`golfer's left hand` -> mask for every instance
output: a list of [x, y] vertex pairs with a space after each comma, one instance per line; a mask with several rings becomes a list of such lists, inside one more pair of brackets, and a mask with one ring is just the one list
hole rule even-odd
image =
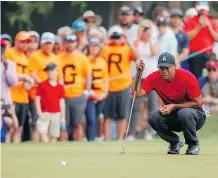
[[165, 105], [164, 107], [160, 109], [160, 111], [162, 115], [169, 115], [174, 109], [174, 105], [172, 104], [168, 104], [170, 105]]
[[145, 64], [143, 60], [141, 58], [140, 60], [136, 62], [136, 70], [139, 71], [137, 70], [141, 69], [142, 73], [145, 67]]

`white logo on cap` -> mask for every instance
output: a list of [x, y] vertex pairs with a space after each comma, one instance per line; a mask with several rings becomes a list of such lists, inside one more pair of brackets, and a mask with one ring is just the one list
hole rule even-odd
[[166, 61], [166, 57], [164, 55], [163, 60], [164, 61]]

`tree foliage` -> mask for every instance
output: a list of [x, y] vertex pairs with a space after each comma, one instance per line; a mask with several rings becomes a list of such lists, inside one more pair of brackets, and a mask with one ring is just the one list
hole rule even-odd
[[[13, 12], [8, 12], [6, 15], [7, 18], [11, 26], [13, 26], [16, 22], [18, 25], [20, 30], [24, 28], [28, 30], [29, 29], [31, 29], [32, 25], [31, 17], [33, 13], [37, 13], [39, 15], [45, 15], [49, 13], [52, 9], [54, 5], [55, 2], [51, 1], [28, 1], [13, 1], [9, 2], [7, 2], [13, 5], [17, 8], [17, 10]], [[70, 3], [70, 5], [74, 7], [77, 6], [79, 7], [81, 11], [86, 8], [86, 2], [75, 1]]]

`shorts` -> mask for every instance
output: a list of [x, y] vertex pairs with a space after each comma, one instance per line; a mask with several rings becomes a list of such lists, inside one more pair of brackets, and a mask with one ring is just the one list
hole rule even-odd
[[47, 134], [52, 137], [55, 138], [61, 137], [60, 136], [60, 129], [61, 123], [60, 118], [61, 120], [60, 115], [61, 117], [60, 113], [43, 113], [43, 121], [42, 119], [38, 119], [37, 122], [37, 129], [40, 134]]
[[22, 126], [23, 127], [25, 123], [27, 118], [28, 118], [28, 114], [29, 106], [28, 104], [14, 103], [15, 105], [15, 112], [18, 119], [19, 125], [20, 126]]
[[3, 115], [1, 119], [2, 119], [1, 123], [2, 121], [1, 125], [2, 123], [1, 134], [1, 143], [4, 143], [6, 139], [7, 131], [7, 126], [4, 118]]
[[84, 114], [85, 116], [85, 111], [87, 102], [86, 97], [83, 95], [75, 98], [65, 98], [66, 110], [66, 123], [67, 127], [71, 126], [72, 125], [81, 124], [85, 119]]
[[107, 98], [106, 97], [104, 112], [105, 119], [109, 118], [112, 119], [128, 119], [128, 114], [129, 114], [131, 98], [130, 97], [130, 88], [127, 88], [122, 91], [118, 92], [110, 92]]

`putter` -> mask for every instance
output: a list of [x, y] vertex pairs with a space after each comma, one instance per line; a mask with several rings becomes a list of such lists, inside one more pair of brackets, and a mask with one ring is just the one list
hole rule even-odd
[[123, 141], [122, 151], [117, 154], [124, 154], [126, 153], [126, 149], [124, 148], [126, 148], [125, 141], [126, 141], [129, 130], [129, 128], [131, 120], [132, 113], [135, 100], [136, 96], [137, 89], [138, 87], [138, 83], [141, 75], [141, 71], [143, 70], [139, 69], [137, 71], [136, 77], [136, 81], [134, 91], [133, 98], [131, 106], [131, 108], [129, 116], [128, 124], [126, 133], [125, 138]]

